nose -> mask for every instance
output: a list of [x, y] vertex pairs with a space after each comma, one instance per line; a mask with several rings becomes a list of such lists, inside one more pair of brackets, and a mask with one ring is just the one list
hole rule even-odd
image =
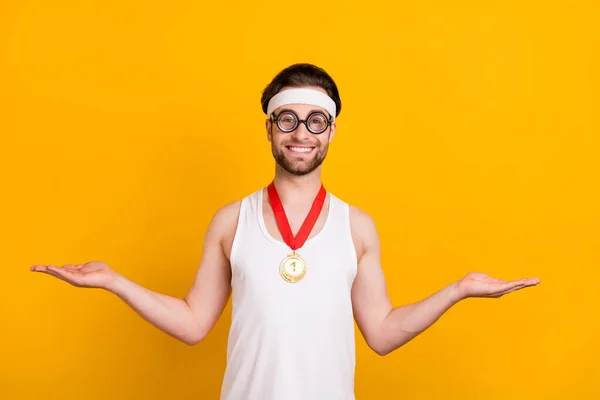
[[294, 137], [299, 141], [303, 141], [313, 135], [308, 130], [306, 124], [306, 122], [300, 122], [295, 130], [292, 132]]

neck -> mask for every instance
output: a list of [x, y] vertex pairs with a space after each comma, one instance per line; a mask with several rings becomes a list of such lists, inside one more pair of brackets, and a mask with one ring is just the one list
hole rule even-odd
[[322, 184], [321, 173], [321, 166], [310, 173], [302, 176], [297, 176], [289, 173], [277, 164], [274, 181], [275, 187], [283, 205], [291, 205], [301, 203], [312, 203], [320, 189]]

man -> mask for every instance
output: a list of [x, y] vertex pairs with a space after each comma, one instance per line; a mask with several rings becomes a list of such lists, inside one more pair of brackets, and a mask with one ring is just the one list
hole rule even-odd
[[472, 272], [420, 302], [395, 308], [390, 303], [380, 262], [379, 240], [373, 220], [365, 213], [325, 191], [321, 179], [322, 165], [336, 130], [336, 118], [342, 108], [336, 84], [323, 69], [309, 64], [295, 64], [281, 71], [264, 90], [261, 101], [263, 110], [267, 115], [266, 130], [276, 164], [276, 174], [271, 184], [217, 211], [209, 225], [205, 238], [203, 256], [193, 285], [184, 300], [151, 291], [123, 277], [99, 261], [76, 265], [52, 266], [34, 265], [31, 270], [52, 275], [76, 286], [103, 288], [117, 295], [145, 319], [170, 335], [190, 345], [202, 340], [214, 325], [232, 293], [232, 318], [227, 351], [227, 366], [222, 386], [221, 399], [290, 400], [301, 399], [319, 400], [354, 399], [355, 344], [354, 339], [354, 318], [368, 345], [379, 355], [389, 354], [429, 327], [451, 306], [468, 297], [496, 297], [540, 282], [535, 278], [508, 282]]

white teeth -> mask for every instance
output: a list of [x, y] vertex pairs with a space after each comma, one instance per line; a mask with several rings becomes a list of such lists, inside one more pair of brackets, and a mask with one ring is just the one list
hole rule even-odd
[[311, 148], [307, 148], [293, 147], [289, 147], [289, 149], [295, 152], [309, 152], [313, 149]]

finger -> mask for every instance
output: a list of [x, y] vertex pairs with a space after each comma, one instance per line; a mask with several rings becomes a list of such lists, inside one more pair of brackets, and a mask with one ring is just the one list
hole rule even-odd
[[48, 266], [47, 272], [51, 273], [58, 278], [63, 280], [75, 286], [81, 286], [82, 282], [81, 274], [61, 268], [54, 266]]
[[83, 266], [83, 264], [66, 264], [68, 265], [64, 265], [62, 268], [67, 270], [70, 271], [76, 271], [80, 270]]
[[48, 266], [46, 265], [35, 265], [31, 267], [30, 270], [36, 272], [43, 272], [48, 271]]
[[80, 272], [85, 273], [96, 271], [100, 269], [98, 265], [94, 264], [90, 264], [92, 265], [88, 265], [82, 266], [84, 267], [80, 269]]
[[524, 285], [521, 285], [496, 293], [493, 294], [492, 297], [499, 297], [511, 292], [518, 290], [519, 290], [525, 287]]
[[[35, 264], [30, 267], [30, 271], [39, 272], [48, 270], [49, 267], [51, 267], [60, 268], [55, 265], [49, 264], [51, 265], [45, 265]], [[67, 264], [62, 267], [62, 269], [70, 271], [78, 270], [84, 266], [84, 264]]]
[[501, 284], [496, 286], [493, 294], [495, 295], [496, 294], [505, 292], [510, 290], [516, 287], [523, 285], [523, 284], [520, 280], [518, 281], [512, 281]]
[[538, 278], [524, 278], [519, 280], [513, 281], [515, 282], [519, 282], [525, 284], [531, 285], [532, 284], [536, 284], [540, 283], [540, 279]]
[[49, 265], [47, 269], [53, 272], [60, 277], [66, 280], [72, 279], [74, 276], [73, 272], [63, 268], [57, 267], [53, 265]]
[[522, 285], [529, 286], [538, 284], [541, 281], [537, 278], [524, 278], [522, 279], [510, 282], [508, 283], [512, 283], [516, 285]]
[[46, 270], [42, 271], [37, 271], [44, 274], [49, 275], [61, 280], [66, 281], [63, 277], [59, 275], [52, 271]]
[[531, 286], [533, 285], [528, 285], [524, 284], [513, 288], [506, 290], [502, 292], [493, 294], [491, 297], [499, 297], [512, 292], [526, 288]]

